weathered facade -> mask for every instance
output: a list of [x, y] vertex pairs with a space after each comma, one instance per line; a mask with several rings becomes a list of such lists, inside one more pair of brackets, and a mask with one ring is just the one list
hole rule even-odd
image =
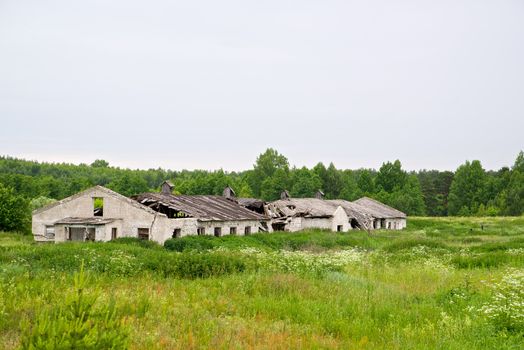
[[318, 191], [314, 198], [290, 198], [289, 193], [284, 190], [280, 200], [268, 203], [256, 199], [236, 198], [233, 189], [227, 186], [222, 196], [200, 195], [172, 195], [173, 186], [170, 182], [163, 182], [160, 193], [145, 193], [129, 198], [101, 186], [96, 186], [33, 212], [32, 230], [36, 241], [49, 242], [78, 241], [107, 241], [121, 237], [134, 237], [156, 241], [162, 243], [171, 238], [193, 235], [246, 235], [259, 232], [286, 231], [293, 232], [305, 229], [317, 228], [343, 232], [355, 229], [371, 230], [376, 229], [402, 229], [406, 227], [406, 214], [375, 200], [365, 197], [353, 202], [342, 200], [324, 200], [322, 191]]
[[[151, 235], [158, 227], [163, 216], [151, 209], [115, 192], [101, 186], [96, 186], [33, 212], [32, 221], [32, 231], [36, 241], [51, 241], [58, 242], [70, 240], [90, 240], [107, 241], [114, 237], [138, 237], [138, 233]], [[103, 210], [96, 206], [97, 201], [103, 203]]]
[[172, 185], [164, 182], [161, 193], [142, 194], [131, 199], [101, 186], [96, 186], [33, 212], [32, 230], [36, 241], [47, 242], [80, 241], [107, 241], [121, 237], [134, 237], [152, 240], [162, 243], [169, 238], [190, 235], [213, 235], [218, 236], [230, 234], [243, 235], [267, 230], [269, 220], [266, 216], [250, 211], [232, 200], [219, 196], [176, 196], [169, 193]]

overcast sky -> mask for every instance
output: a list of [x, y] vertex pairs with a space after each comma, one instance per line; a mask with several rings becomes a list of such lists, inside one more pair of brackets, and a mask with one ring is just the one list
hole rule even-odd
[[379, 167], [383, 161], [400, 159], [406, 169], [436, 168], [453, 170], [467, 159], [480, 159], [486, 168], [493, 169], [512, 164], [519, 150], [524, 149], [524, 1], [520, 0], [309, 1], [305, 0], [230, 1], [38, 0], [0, 0], [0, 154], [44, 161], [87, 163], [101, 157], [114, 165], [136, 168], [161, 167], [173, 169], [192, 168], [235, 170], [251, 168], [257, 155], [270, 146], [287, 156], [291, 164], [311, 166], [320, 161], [342, 168]]

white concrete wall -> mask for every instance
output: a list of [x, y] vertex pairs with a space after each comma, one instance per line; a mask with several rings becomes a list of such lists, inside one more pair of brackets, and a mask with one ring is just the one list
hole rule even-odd
[[303, 229], [303, 222], [304, 218], [300, 217], [290, 217], [292, 218], [288, 218], [287, 223], [284, 230], [288, 232], [295, 232], [299, 231]]
[[159, 218], [154, 226], [154, 233], [152, 239], [162, 244], [168, 239], [172, 238], [173, 233], [175, 229], [181, 229], [181, 237], [195, 235], [197, 235], [197, 229], [202, 226], [205, 230], [205, 235], [209, 235], [213, 236], [215, 227], [221, 227], [221, 236], [230, 235], [230, 227], [236, 227], [236, 236], [243, 236], [245, 233], [245, 227], [251, 227], [251, 234], [260, 232], [260, 221], [254, 220], [228, 221], [202, 221], [192, 218], [176, 218], [172, 219], [166, 218]]
[[407, 220], [404, 218], [395, 218], [393, 219], [385, 219], [383, 225], [382, 224], [380, 219], [376, 219], [373, 221], [377, 223], [377, 226], [373, 228], [375, 229], [394, 230], [401, 230], [407, 227]]
[[324, 229], [331, 230], [333, 226], [333, 219], [331, 218], [309, 218], [306, 217], [302, 218], [302, 224], [300, 230], [317, 228], [318, 229]]
[[398, 218], [396, 219], [386, 219], [386, 224], [385, 229], [397, 230], [401, 230], [405, 228], [406, 228], [406, 219]]
[[343, 226], [341, 232], [345, 232], [350, 230], [351, 229], [350, 220], [345, 211], [340, 205], [336, 210], [333, 215], [331, 230], [336, 232], [339, 225]]

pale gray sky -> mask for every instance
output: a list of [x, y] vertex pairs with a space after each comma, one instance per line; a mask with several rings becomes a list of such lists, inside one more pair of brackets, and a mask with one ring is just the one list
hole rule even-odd
[[100, 157], [117, 166], [146, 168], [159, 166], [172, 169], [193, 168], [236, 170], [251, 168], [256, 156], [270, 146], [287, 156], [292, 164], [312, 166], [318, 161], [333, 162], [340, 168], [379, 167], [382, 161], [400, 159], [406, 169], [435, 168], [452, 170], [467, 159], [480, 159], [486, 168], [495, 169], [512, 164], [519, 150], [524, 148], [524, 0], [308, 1], [304, 0], [229, 1], [39, 0], [0, 0], [0, 154], [46, 161], [88, 162]]

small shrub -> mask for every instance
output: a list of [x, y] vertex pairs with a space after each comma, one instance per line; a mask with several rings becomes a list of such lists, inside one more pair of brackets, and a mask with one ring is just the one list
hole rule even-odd
[[174, 269], [170, 269], [171, 273], [178, 277], [185, 278], [203, 278], [223, 275], [241, 272], [247, 269], [246, 262], [239, 256], [230, 254], [218, 253], [195, 254], [183, 253], [178, 256]]
[[33, 325], [25, 324], [21, 342], [21, 349], [126, 349], [128, 345], [128, 332], [120, 319], [116, 317], [114, 306], [104, 304], [95, 307], [97, 296], [85, 292], [87, 281], [82, 265], [80, 272], [74, 276], [74, 292], [66, 297], [64, 305], [51, 310], [41, 311], [37, 316]]

